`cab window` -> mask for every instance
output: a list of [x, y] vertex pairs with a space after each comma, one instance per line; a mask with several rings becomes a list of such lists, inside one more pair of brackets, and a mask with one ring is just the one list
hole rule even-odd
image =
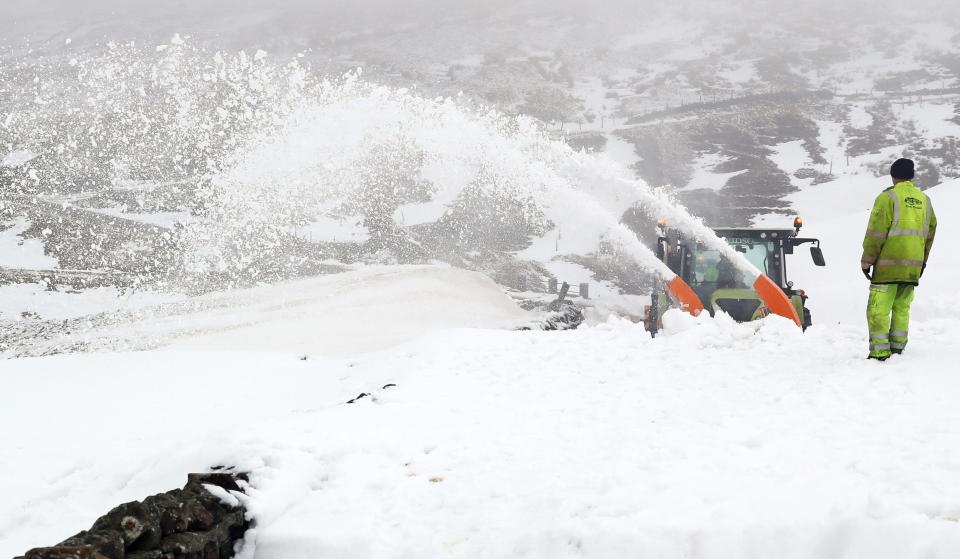
[[694, 254], [691, 275], [692, 285], [700, 286], [705, 285], [713, 289], [722, 288], [738, 287], [742, 282], [743, 278], [732, 262], [718, 251], [710, 250], [699, 250]]
[[694, 258], [693, 269], [693, 277], [695, 282], [699, 284], [707, 282], [717, 282], [719, 272], [718, 268], [721, 256], [719, 252], [706, 250], [697, 253]]
[[727, 239], [728, 243], [732, 245], [737, 251], [742, 253], [755, 267], [776, 281], [780, 279], [779, 263], [777, 259], [777, 249], [773, 241], [764, 241], [749, 239]]

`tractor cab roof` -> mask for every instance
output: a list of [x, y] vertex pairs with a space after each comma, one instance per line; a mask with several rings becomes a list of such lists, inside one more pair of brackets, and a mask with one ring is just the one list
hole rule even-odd
[[797, 234], [794, 229], [772, 228], [713, 228], [718, 236], [724, 237], [754, 238], [759, 239], [777, 239], [793, 237]]

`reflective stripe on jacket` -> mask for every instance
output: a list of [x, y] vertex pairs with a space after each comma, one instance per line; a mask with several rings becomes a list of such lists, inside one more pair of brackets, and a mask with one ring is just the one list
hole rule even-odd
[[889, 283], [904, 283], [916, 285], [929, 256], [937, 226], [936, 217], [930, 199], [911, 182], [905, 180], [886, 190], [876, 198], [863, 243], [862, 268], [873, 266], [873, 282], [878, 284]]

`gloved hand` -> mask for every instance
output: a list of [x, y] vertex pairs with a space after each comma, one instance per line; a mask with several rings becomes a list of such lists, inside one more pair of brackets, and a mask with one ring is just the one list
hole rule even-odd
[[872, 276], [871, 271], [872, 267], [867, 267], [869, 268], [862, 268], [862, 271], [864, 275], [868, 280], [872, 281]]

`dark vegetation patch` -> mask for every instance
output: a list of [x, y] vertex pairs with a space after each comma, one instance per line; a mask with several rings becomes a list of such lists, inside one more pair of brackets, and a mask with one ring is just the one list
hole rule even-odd
[[872, 116], [872, 122], [866, 129], [858, 129], [848, 124], [843, 130], [848, 139], [846, 153], [852, 156], [859, 156], [874, 153], [884, 148], [894, 146], [901, 142], [895, 124], [898, 122], [893, 112], [892, 105], [887, 101], [880, 101], [866, 108], [866, 112]]
[[589, 152], [601, 152], [607, 143], [607, 139], [604, 135], [597, 133], [587, 133], [581, 134], [577, 133], [568, 135], [565, 140], [574, 150], [581, 150]]
[[727, 158], [712, 170], [718, 173], [741, 173], [728, 180], [721, 190], [680, 190], [677, 196], [693, 213], [704, 218], [709, 225], [739, 226], [748, 224], [750, 219], [759, 214], [788, 209], [783, 197], [795, 190], [788, 175], [770, 160], [771, 146], [790, 141], [801, 141], [814, 164], [825, 163], [817, 124], [805, 114], [809, 106], [776, 103], [767, 98], [745, 110], [739, 106], [737, 111], [713, 113], [696, 120], [634, 127], [624, 137], [634, 143], [637, 153], [643, 159], [635, 165], [639, 175], [652, 186], [671, 185], [679, 188], [688, 184], [693, 172], [693, 162], [697, 154], [717, 153]]
[[930, 80], [939, 78], [939, 76], [932, 73], [927, 69], [923, 68], [919, 68], [913, 70], [897, 73], [875, 81], [875, 89], [886, 92], [896, 92], [914, 89], [917, 84], [929, 82]]
[[794, 67], [799, 66], [802, 61], [800, 54], [791, 53], [766, 56], [755, 63], [755, 67], [760, 78], [773, 88], [783, 90], [798, 91], [810, 88], [809, 81], [803, 76], [794, 71]]

